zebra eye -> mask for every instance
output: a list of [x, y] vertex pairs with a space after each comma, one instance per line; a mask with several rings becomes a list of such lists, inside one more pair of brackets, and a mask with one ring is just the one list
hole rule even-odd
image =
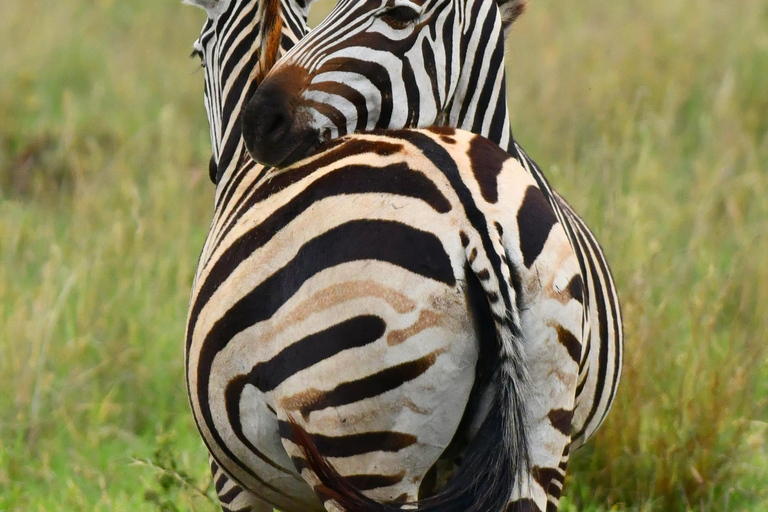
[[402, 29], [419, 17], [419, 12], [412, 8], [407, 6], [397, 6], [383, 12], [380, 16], [380, 18], [393, 28], [396, 29]]

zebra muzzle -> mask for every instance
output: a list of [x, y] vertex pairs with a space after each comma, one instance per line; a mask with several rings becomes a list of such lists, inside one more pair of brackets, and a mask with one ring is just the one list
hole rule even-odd
[[297, 113], [297, 106], [300, 90], [300, 82], [284, 79], [283, 75], [272, 78], [268, 77], [258, 88], [256, 92], [244, 108], [242, 114], [242, 132], [247, 149], [254, 160], [265, 165], [284, 167], [308, 155], [322, 140], [316, 130], [308, 128]]

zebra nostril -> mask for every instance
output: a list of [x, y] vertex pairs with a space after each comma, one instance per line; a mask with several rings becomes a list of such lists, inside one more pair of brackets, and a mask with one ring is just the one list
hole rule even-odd
[[266, 119], [263, 125], [266, 127], [265, 131], [262, 135], [262, 138], [271, 142], [272, 143], [276, 142], [285, 136], [289, 129], [291, 124], [289, 115], [284, 111], [280, 110], [272, 113], [272, 119]]
[[311, 104], [302, 98], [302, 87], [306, 80], [294, 73], [287, 76], [280, 75], [268, 77], [261, 83], [242, 111], [241, 119], [242, 135], [247, 149], [253, 159], [262, 164], [278, 167], [292, 163], [303, 157], [320, 142], [321, 133], [313, 128], [306, 126], [311, 115]]
[[293, 109], [284, 97], [286, 93], [281, 89], [268, 84], [261, 87], [244, 109], [242, 117], [242, 131], [247, 150], [255, 160], [263, 164], [275, 166], [281, 163], [301, 142], [303, 132], [295, 126]]
[[248, 150], [255, 156], [267, 155], [276, 149], [272, 147], [286, 137], [291, 127], [292, 119], [287, 107], [283, 103], [275, 94], [260, 94], [259, 91], [245, 107], [242, 117], [242, 124], [243, 136]]

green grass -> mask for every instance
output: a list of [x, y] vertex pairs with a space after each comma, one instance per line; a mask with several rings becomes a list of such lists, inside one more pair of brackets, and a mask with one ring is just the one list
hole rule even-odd
[[[208, 134], [202, 102], [202, 76], [195, 61], [186, 58], [203, 20], [202, 12], [168, 0], [0, 2], [0, 402], [0, 511], [213, 510], [205, 452], [190, 416], [183, 380], [182, 339], [191, 280], [211, 215], [213, 189], [207, 178]], [[617, 402], [596, 439], [572, 457], [563, 511], [768, 511], [768, 182], [768, 7], [763, 0], [650, 0], [646, 2], [534, 0], [510, 41], [509, 85], [514, 134], [545, 169], [552, 183], [583, 213], [605, 247], [621, 293], [627, 337], [626, 369]]]

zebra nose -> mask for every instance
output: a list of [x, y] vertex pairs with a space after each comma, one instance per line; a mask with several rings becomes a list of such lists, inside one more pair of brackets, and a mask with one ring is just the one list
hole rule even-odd
[[242, 131], [247, 150], [255, 160], [263, 164], [276, 166], [281, 163], [293, 148], [291, 142], [290, 134], [293, 123], [293, 111], [282, 97], [281, 91], [275, 91], [268, 87], [259, 87], [256, 93], [243, 110], [242, 117]]

